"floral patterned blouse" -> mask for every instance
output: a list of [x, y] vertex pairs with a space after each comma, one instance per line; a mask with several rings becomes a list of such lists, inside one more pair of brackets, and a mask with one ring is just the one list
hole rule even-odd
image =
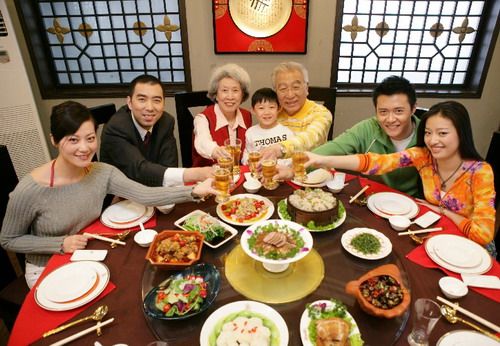
[[494, 236], [495, 211], [494, 204], [495, 197], [493, 171], [490, 165], [483, 161], [465, 161], [458, 177], [447, 192], [441, 191], [441, 182], [435, 168], [431, 154], [427, 148], [415, 147], [393, 154], [380, 154], [370, 153], [358, 155], [360, 162], [359, 171], [365, 174], [376, 175], [390, 172], [398, 168], [412, 166], [416, 167], [422, 180], [423, 187], [426, 200], [432, 204], [444, 207], [466, 218], [457, 227], [470, 239], [480, 244], [485, 245], [491, 242]]

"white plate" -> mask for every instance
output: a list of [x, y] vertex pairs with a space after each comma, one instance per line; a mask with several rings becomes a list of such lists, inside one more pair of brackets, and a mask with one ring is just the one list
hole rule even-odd
[[221, 226], [231, 233], [231, 235], [215, 245], [205, 240], [204, 239], [204, 243], [208, 246], [212, 248], [217, 248], [221, 246], [233, 238], [238, 234], [238, 231], [234, 228], [212, 216], [211, 215], [200, 210], [196, 210], [192, 212], [179, 219], [174, 222], [174, 225], [184, 230], [189, 231], [191, 231], [183, 227], [184, 221], [188, 218], [196, 214], [207, 215], [212, 219], [216, 220]]
[[[335, 221], [329, 228], [320, 230], [311, 229], [307, 229], [311, 232], [322, 232], [332, 230], [339, 227], [339, 226], [343, 224], [346, 219], [347, 213], [345, 210], [345, 206], [344, 209], [344, 213], [341, 214], [340, 218]], [[280, 211], [279, 204], [277, 207], [277, 213], [281, 220], [287, 220], [282, 214]], [[280, 204], [282, 202], [287, 203], [287, 199], [280, 200]], [[343, 203], [339, 200], [338, 201], [339, 203]]]
[[146, 212], [146, 207], [140, 204], [133, 202], [129, 200], [124, 200], [109, 206], [103, 213], [107, 218], [110, 221], [117, 224], [130, 223], [135, 221], [142, 217]]
[[[439, 265], [444, 268], [457, 273], [472, 274], [483, 274], [490, 270], [493, 263], [492, 259], [486, 250], [478, 244], [467, 238], [456, 235], [446, 234], [439, 234], [441, 235], [436, 235], [428, 239], [425, 243], [425, 251], [432, 260]], [[482, 258], [478, 265], [471, 267], [463, 267], [455, 265], [444, 260], [437, 253], [449, 253], [448, 250], [442, 250], [448, 247], [452, 247], [455, 246], [459, 246], [464, 252], [471, 253], [478, 252]], [[459, 265], [463, 265], [465, 261], [461, 260]], [[450, 260], [451, 256], [447, 259]]]
[[[299, 186], [305, 187], [309, 187], [313, 188], [322, 187], [326, 186], [327, 182], [333, 179], [333, 176], [331, 172], [325, 170], [328, 174], [328, 178], [327, 178], [320, 183], [314, 184], [309, 184], [305, 182], [301, 182], [294, 180], [291, 182]], [[314, 174], [315, 171], [308, 173], [308, 175]]]
[[216, 210], [217, 214], [222, 220], [234, 225], [241, 226], [246, 226], [254, 224], [256, 222], [269, 219], [273, 215], [274, 211], [274, 206], [272, 202], [267, 198], [259, 195], [251, 194], [239, 194], [230, 197], [229, 200], [231, 201], [237, 199], [248, 198], [252, 198], [257, 200], [264, 201], [268, 208], [267, 212], [262, 217], [257, 220], [246, 222], [239, 222], [225, 216], [222, 211], [222, 207], [223, 203], [218, 204]]
[[397, 199], [389, 197], [390, 198], [379, 198], [375, 200], [375, 207], [380, 211], [386, 214], [391, 215], [404, 215], [408, 214], [411, 210], [411, 204], [406, 200]]
[[154, 214], [155, 207], [146, 207], [146, 211], [144, 215], [138, 219], [129, 223], [116, 223], [110, 220], [107, 213], [106, 213], [108, 209], [112, 207], [113, 206], [109, 206], [102, 214], [100, 220], [104, 225], [110, 228], [117, 229], [125, 229], [132, 228], [137, 226], [141, 223], [145, 223], [151, 219]]
[[375, 214], [384, 218], [388, 218], [393, 215], [385, 213], [377, 208], [380, 202], [378, 201], [391, 201], [391, 204], [396, 203], [409, 206], [409, 211], [404, 214], [397, 214], [411, 219], [417, 215], [419, 211], [419, 205], [410, 198], [404, 195], [398, 193], [388, 192], [381, 192], [379, 193], [375, 193], [369, 196], [367, 200], [367, 208]]
[[46, 276], [39, 286], [39, 288], [44, 294], [47, 299], [53, 302], [60, 303], [68, 302], [76, 299], [82, 296], [92, 288], [96, 282], [97, 278], [97, 272], [85, 263], [81, 262], [71, 266], [65, 265], [55, 270]]
[[468, 346], [472, 345], [489, 346], [498, 346], [499, 343], [487, 336], [476, 331], [468, 330], [454, 330], [443, 335], [437, 342], [436, 346]]
[[[303, 346], [316, 346], [316, 343], [314, 343], [310, 340], [309, 331], [309, 326], [311, 322], [311, 318], [309, 317], [307, 307], [303, 313], [300, 320], [300, 333]], [[346, 310], [346, 315], [343, 319], [347, 321], [347, 322], [351, 324], [351, 329], [349, 334], [349, 338], [361, 334], [356, 322], [350, 313]], [[318, 300], [310, 304], [312, 305], [325, 303], [327, 307], [335, 306], [335, 303], [329, 300]]]
[[106, 287], [110, 279], [110, 273], [108, 267], [102, 263], [93, 261], [83, 261], [79, 262], [71, 262], [54, 270], [57, 271], [65, 267], [72, 267], [72, 269], [82, 268], [79, 266], [87, 266], [97, 273], [98, 280], [97, 284], [81, 297], [72, 301], [64, 303], [59, 303], [49, 300], [46, 295], [47, 292], [42, 285], [46, 278], [41, 283], [36, 289], [34, 296], [37, 304], [44, 309], [52, 311], [64, 311], [74, 309], [84, 305], [96, 298]]
[[[370, 260], [377, 260], [383, 258], [387, 256], [391, 253], [392, 249], [392, 244], [390, 240], [382, 233], [373, 229], [367, 228], [354, 228], [347, 231], [342, 235], [341, 239], [341, 243], [345, 250], [357, 257]], [[352, 239], [356, 236], [363, 233], [368, 233], [373, 235], [380, 241], [381, 245], [379, 252], [372, 254], [365, 254], [357, 250], [350, 244]]]
[[287, 346], [289, 337], [288, 334], [288, 329], [286, 323], [281, 315], [276, 310], [265, 304], [253, 301], [237, 301], [225, 305], [213, 312], [204, 323], [200, 335], [200, 345], [210, 345], [209, 340], [214, 330], [215, 326], [229, 315], [243, 311], [249, 311], [263, 316], [275, 324], [279, 333], [279, 346]]
[[[291, 263], [299, 260], [306, 256], [309, 253], [313, 246], [313, 238], [307, 228], [295, 222], [282, 220], [264, 220], [253, 225], [243, 232], [240, 240], [240, 244], [245, 253], [254, 259], [263, 263], [276, 264], [278, 265]], [[304, 246], [294, 257], [285, 259], [270, 259], [260, 256], [249, 248], [248, 240], [254, 233], [257, 228], [261, 226], [264, 226], [271, 223], [281, 226], [287, 226], [296, 231], [301, 235], [304, 242]]]
[[471, 246], [471, 243], [467, 241], [466, 242], [462, 241], [462, 238], [451, 238], [451, 242], [445, 244], [441, 243], [438, 245], [435, 244], [433, 249], [435, 253], [439, 258], [452, 265], [457, 267], [466, 268], [472, 268], [476, 267], [481, 264], [482, 259], [481, 250], [474, 246]]

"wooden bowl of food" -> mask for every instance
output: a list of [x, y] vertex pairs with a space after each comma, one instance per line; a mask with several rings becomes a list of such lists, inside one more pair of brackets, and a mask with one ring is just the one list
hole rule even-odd
[[196, 263], [200, 258], [203, 245], [204, 236], [198, 232], [177, 231], [171, 230], [164, 230], [155, 237], [147, 253], [146, 258], [153, 265], [163, 269], [182, 269]]
[[368, 314], [389, 319], [397, 317], [401, 315], [408, 309], [411, 299], [409, 290], [404, 286], [399, 268], [393, 264], [387, 264], [376, 268], [366, 273], [357, 280], [351, 281], [346, 284], [345, 291], [356, 298], [362, 309]]

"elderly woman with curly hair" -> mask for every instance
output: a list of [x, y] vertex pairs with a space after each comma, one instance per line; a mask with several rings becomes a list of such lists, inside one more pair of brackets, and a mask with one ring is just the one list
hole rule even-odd
[[245, 134], [248, 127], [250, 127], [252, 122], [251, 113], [247, 110], [240, 108], [241, 103], [249, 97], [250, 78], [247, 72], [242, 68], [235, 64], [226, 64], [215, 69], [212, 74], [209, 83], [207, 96], [216, 103], [209, 106], [194, 118], [194, 143], [192, 156], [193, 158], [193, 166], [204, 166], [213, 164], [219, 157], [231, 155], [224, 148], [224, 141], [229, 138], [232, 140], [236, 138], [241, 139], [242, 145], [242, 151], [244, 150]]

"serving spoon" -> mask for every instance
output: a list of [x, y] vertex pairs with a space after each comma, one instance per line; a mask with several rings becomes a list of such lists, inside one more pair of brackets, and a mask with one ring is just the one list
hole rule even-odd
[[489, 332], [483, 329], [475, 324], [463, 319], [460, 317], [456, 316], [456, 310], [451, 307], [446, 305], [442, 305], [440, 309], [442, 315], [445, 317], [447, 321], [453, 324], [458, 323], [456, 322], [461, 322], [471, 327], [476, 330], [493, 339], [499, 342], [500, 338]]
[[[101, 305], [90, 315], [86, 317], [77, 320], [63, 325], [44, 333], [43, 336], [44, 338], [62, 331], [68, 328], [78, 324], [85, 321], [92, 320], [97, 321], [101, 321], [103, 317], [107, 314], [108, 310], [108, 306], [106, 305]], [[99, 334], [99, 329], [98, 332]]]

